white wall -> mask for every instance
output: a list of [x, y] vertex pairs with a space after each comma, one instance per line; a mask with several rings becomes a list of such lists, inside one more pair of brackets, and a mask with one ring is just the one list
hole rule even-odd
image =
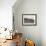
[[[18, 30], [18, 32], [22, 32], [23, 33], [23, 36], [25, 38], [27, 37], [27, 38], [35, 41], [36, 46], [41, 46], [41, 28], [40, 27], [41, 27], [41, 0], [22, 0], [22, 1], [21, 0], [17, 2], [20, 2], [19, 4], [17, 3], [13, 6], [14, 20], [16, 21], [14, 23], [15, 24], [15, 30]], [[37, 14], [37, 26], [22, 26], [22, 14]], [[21, 1], [21, 2], [20, 1]]]
[[41, 3], [41, 34], [42, 46], [46, 46], [46, 0], [42, 0]]
[[10, 29], [12, 28], [12, 7], [16, 1], [17, 0], [0, 0], [0, 27], [6, 27]]

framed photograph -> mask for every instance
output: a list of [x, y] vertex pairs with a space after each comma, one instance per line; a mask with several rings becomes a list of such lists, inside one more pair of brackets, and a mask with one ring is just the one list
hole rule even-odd
[[37, 24], [37, 14], [22, 14], [22, 26], [36, 26]]

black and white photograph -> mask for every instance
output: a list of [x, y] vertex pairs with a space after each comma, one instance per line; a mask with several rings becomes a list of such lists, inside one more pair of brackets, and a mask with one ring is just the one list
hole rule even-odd
[[29, 26], [33, 26], [37, 24], [37, 14], [22, 14], [22, 25]]

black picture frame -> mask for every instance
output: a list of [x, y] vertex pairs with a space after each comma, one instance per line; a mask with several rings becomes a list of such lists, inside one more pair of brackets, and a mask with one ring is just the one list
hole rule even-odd
[[22, 26], [36, 26], [37, 24], [37, 14], [22, 14]]

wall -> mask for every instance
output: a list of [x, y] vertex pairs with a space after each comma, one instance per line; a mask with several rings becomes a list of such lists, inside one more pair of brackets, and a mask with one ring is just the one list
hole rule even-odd
[[42, 46], [46, 46], [46, 0], [42, 0], [41, 3], [41, 36]]
[[[19, 0], [21, 1], [16, 2], [14, 6], [13, 7], [14, 20], [16, 20], [14, 22], [15, 26], [15, 30], [18, 30], [18, 32], [22, 32], [23, 34], [24, 39], [27, 39], [25, 38], [33, 40], [35, 42], [36, 46], [41, 46], [41, 24], [40, 26], [41, 22], [41, 0], [21, 0], [23, 1]], [[37, 26], [22, 26], [22, 14], [37, 14]], [[18, 2], [19, 2], [19, 3], [18, 4]]]
[[6, 27], [10, 29], [12, 29], [12, 8], [13, 4], [17, 1], [15, 0], [0, 0], [0, 27]]

